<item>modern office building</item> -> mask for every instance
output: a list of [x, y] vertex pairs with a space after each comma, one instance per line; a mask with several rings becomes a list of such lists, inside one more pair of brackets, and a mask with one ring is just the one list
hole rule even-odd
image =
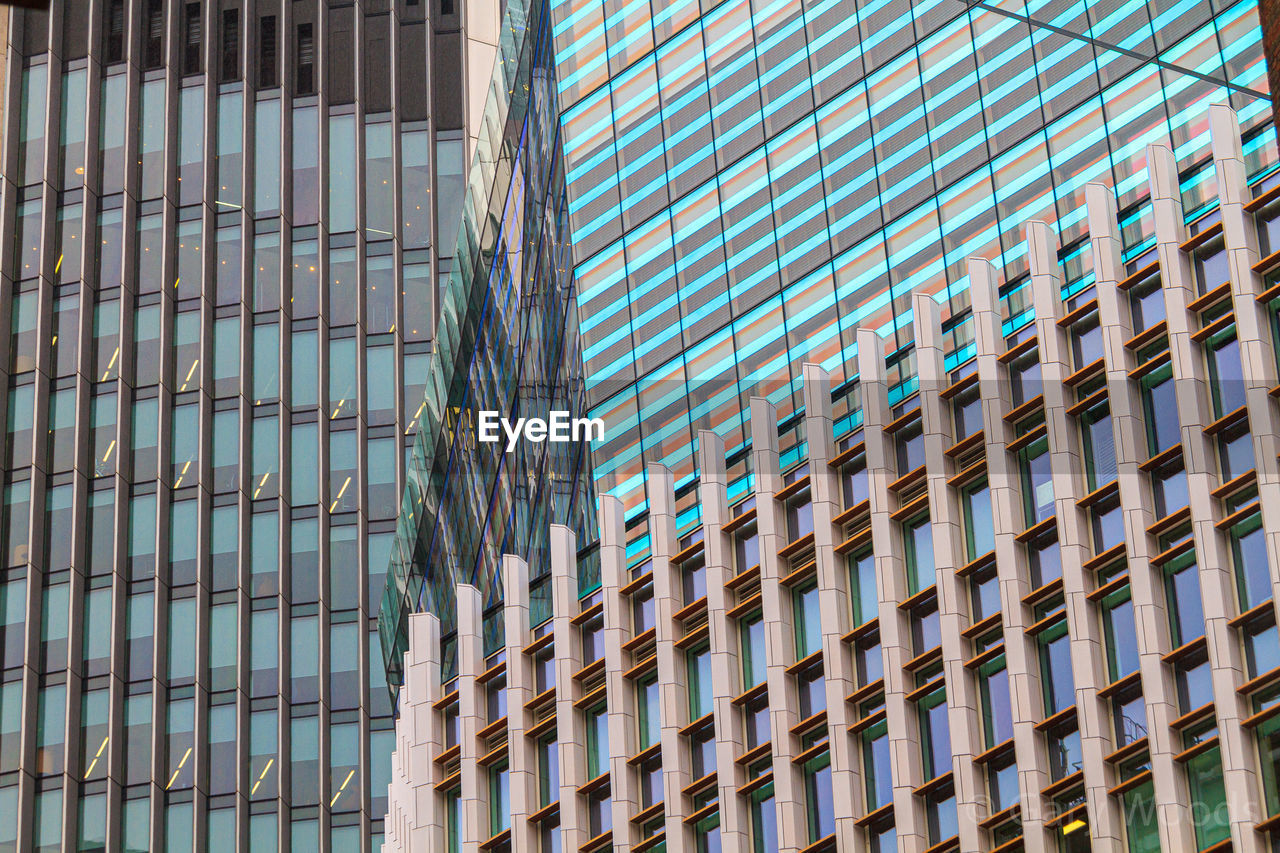
[[[1173, 149], [1183, 175], [1183, 206], [1197, 212], [1213, 198], [1205, 113], [1209, 102], [1227, 102], [1240, 113], [1250, 174], [1259, 175], [1278, 161], [1257, 2], [1091, 2], [961, 3], [950, 0], [775, 0], [757, 3], [674, 0], [655, 7], [584, 0], [553, 0], [552, 8], [583, 345], [591, 411], [614, 427], [595, 464], [599, 488], [622, 499], [630, 520], [643, 516], [645, 464], [663, 462], [676, 475], [679, 528], [697, 524], [697, 433], [710, 428], [726, 441], [732, 496], [751, 491], [747, 398], [761, 393], [778, 406], [784, 461], [803, 457], [801, 363], [820, 363], [838, 387], [857, 376], [855, 329], [874, 328], [885, 340], [892, 376], [910, 377], [911, 295], [929, 292], [955, 317], [967, 307], [966, 258], [988, 257], [1007, 282], [1001, 296], [1012, 323], [1026, 312], [1024, 222], [1049, 221], [1059, 238], [1067, 293], [1086, 285], [1084, 186], [1094, 180], [1115, 188], [1126, 262], [1146, 252], [1153, 240], [1144, 151], [1153, 142]], [[838, 430], [850, 429], [857, 405], [836, 399]]]
[[1210, 183], [1187, 208], [1187, 181], [1171, 148], [1154, 144], [1140, 153], [1150, 239], [1142, 255], [1125, 261], [1125, 223], [1111, 185], [1085, 184], [1080, 256], [1064, 259], [1054, 225], [1031, 218], [1019, 230], [1028, 277], [1020, 292], [1033, 319], [1010, 328], [1006, 276], [988, 257], [972, 256], [964, 267], [966, 335], [958, 336], [939, 293], [911, 294], [913, 383], [903, 391], [876, 327], [854, 328], [857, 426], [845, 430], [833, 396], [851, 384], [812, 362], [801, 367], [803, 453], [783, 451], [783, 407], [757, 394], [744, 414], [754, 476], [746, 493], [734, 492], [729, 442], [708, 429], [698, 434], [698, 525], [682, 532], [677, 472], [650, 462], [643, 548], [619, 497], [600, 497], [598, 549], [585, 567], [583, 542], [566, 526], [551, 531], [549, 613], [526, 594], [535, 567], [515, 556], [503, 557], [502, 641], [490, 650], [483, 589], [458, 586], [452, 652], [433, 613], [412, 615], [384, 850], [641, 851], [1270, 851], [1280, 837], [1280, 460], [1280, 181], [1253, 182], [1236, 114], [1223, 103], [1195, 117], [1211, 136]]
[[498, 4], [381, 0], [347, 3], [218, 0], [66, 0], [44, 10], [0, 8], [5, 30], [0, 148], [0, 324], [5, 330], [0, 416], [6, 424], [0, 612], [0, 851], [278, 850], [369, 851], [381, 837], [394, 720], [376, 624], [410, 447], [420, 421], [440, 285], [453, 271], [467, 164], [479, 145], [499, 34]]

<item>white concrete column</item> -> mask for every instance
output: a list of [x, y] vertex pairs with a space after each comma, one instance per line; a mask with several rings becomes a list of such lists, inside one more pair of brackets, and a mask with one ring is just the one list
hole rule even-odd
[[674, 477], [666, 466], [652, 462], [647, 469], [649, 492], [649, 530], [655, 605], [656, 649], [661, 715], [660, 733], [666, 841], [668, 849], [691, 849], [694, 833], [682, 822], [690, 812], [682, 791], [692, 782], [689, 751], [679, 732], [689, 723], [689, 679], [683, 650], [675, 646], [681, 631], [673, 616], [684, 605], [680, 573], [670, 559], [679, 551], [676, 536]]
[[464, 853], [479, 853], [480, 844], [489, 838], [488, 785], [478, 761], [483, 749], [477, 734], [485, 724], [486, 703], [478, 677], [484, 670], [481, 592], [474, 586], [461, 584], [457, 586], [457, 636], [459, 732], [461, 770], [460, 819], [462, 830], [460, 850]]
[[979, 850], [982, 844], [979, 822], [989, 816], [983, 775], [972, 759], [984, 751], [980, 701], [972, 673], [965, 666], [969, 648], [962, 633], [971, 623], [966, 583], [955, 571], [968, 563], [964, 521], [959, 493], [946, 482], [951, 463], [945, 451], [955, 443], [949, 412], [939, 393], [948, 385], [942, 341], [941, 310], [936, 300], [926, 293], [915, 293], [912, 298], [918, 374], [933, 547], [938, 570], [937, 591], [956, 802], [961, 850]]
[[1186, 307], [1197, 297], [1189, 258], [1179, 247], [1186, 237], [1176, 160], [1168, 148], [1153, 145], [1147, 148], [1156, 236], [1166, 307], [1169, 343], [1190, 500], [1208, 647], [1233, 848], [1236, 853], [1261, 853], [1263, 847], [1253, 825], [1264, 818], [1259, 804], [1255, 745], [1252, 735], [1240, 725], [1248, 710], [1234, 688], [1245, 680], [1244, 654], [1229, 620], [1238, 613], [1237, 595], [1229, 548], [1213, 522], [1218, 513], [1211, 495], [1218, 479], [1212, 443], [1202, 430], [1211, 420], [1204, 358], [1193, 340], [1192, 316]]
[[526, 738], [525, 733], [533, 724], [525, 705], [536, 693], [535, 678], [530, 659], [522, 652], [530, 637], [529, 573], [526, 561], [512, 555], [503, 555], [502, 560], [504, 603], [504, 630], [505, 638], [508, 765], [511, 817], [511, 850], [535, 850], [538, 842], [536, 828], [527, 818], [539, 810], [538, 761], [535, 745]]
[[1116, 285], [1123, 272], [1114, 193], [1107, 185], [1091, 183], [1085, 189], [1106, 370], [1106, 384], [1113, 427], [1120, 496], [1123, 512], [1131, 591], [1137, 635], [1140, 677], [1146, 710], [1148, 749], [1152, 765], [1154, 798], [1158, 813], [1162, 847], [1169, 850], [1193, 849], [1195, 844], [1185, 776], [1172, 757], [1182, 750], [1168, 725], [1179, 716], [1176, 688], [1170, 668], [1163, 663], [1163, 655], [1172, 650], [1162, 568], [1149, 564], [1154, 552], [1146, 531], [1155, 519], [1153, 497], [1146, 475], [1137, 466], [1148, 457], [1143, 413], [1137, 387], [1128, 379], [1128, 372], [1137, 366], [1135, 357], [1124, 345], [1132, 336], [1129, 305]]
[[1025, 633], [1032, 621], [1022, 602], [1030, 590], [1025, 550], [1015, 537], [1025, 529], [1019, 469], [1016, 458], [1006, 450], [1014, 435], [1004, 416], [1009, 410], [1008, 381], [998, 358], [1005, 350], [995, 268], [983, 258], [970, 258], [968, 267], [983, 418], [996, 547], [997, 576], [1000, 588], [1004, 644], [1012, 714], [1015, 757], [1018, 768], [1024, 845], [1028, 853], [1042, 853], [1057, 847], [1047, 837], [1045, 827], [1046, 816], [1040, 792], [1048, 784], [1047, 759], [1035, 728], [1043, 713], [1042, 689], [1036, 645]]
[[552, 631], [554, 639], [555, 709], [559, 756], [560, 787], [559, 796], [560, 830], [562, 849], [575, 851], [588, 840], [587, 814], [576, 791], [586, 781], [586, 747], [585, 722], [575, 708], [576, 688], [573, 676], [582, 666], [581, 640], [572, 621], [579, 611], [577, 555], [576, 539], [571, 528], [559, 525], [551, 525], [552, 604]]
[[859, 837], [856, 820], [862, 799], [859, 795], [864, 789], [863, 774], [854, 740], [848, 727], [857, 720], [845, 699], [857, 689], [856, 671], [850, 647], [843, 639], [852, 627], [848, 569], [845, 556], [835, 553], [835, 546], [844, 539], [833, 520], [843, 512], [843, 500], [838, 475], [828, 464], [835, 455], [830, 375], [817, 364], [806, 363], [802, 367], [816, 566], [822, 638], [823, 660], [837, 846], [842, 849], [854, 849]]
[[626, 538], [624, 511], [621, 501], [609, 494], [599, 498], [600, 553], [603, 608], [603, 631], [606, 687], [608, 698], [609, 757], [612, 822], [612, 850], [629, 851], [635, 836], [630, 819], [640, 809], [635, 775], [627, 760], [638, 751], [635, 683], [623, 676], [629, 668], [623, 646], [631, 638], [629, 627], [629, 600], [620, 593], [627, 581]]
[[1028, 254], [1031, 272], [1031, 286], [1043, 386], [1044, 406], [1062, 569], [1064, 597], [1069, 627], [1071, 661], [1091, 841], [1094, 851], [1121, 853], [1125, 847], [1123, 824], [1114, 799], [1106, 794], [1109, 788], [1104, 757], [1113, 751], [1109, 720], [1097, 694], [1108, 682], [1105, 648], [1097, 612], [1087, 596], [1096, 585], [1082, 567], [1094, 555], [1087, 515], [1076, 502], [1088, 493], [1078, 423], [1066, 410], [1075, 402], [1063, 380], [1073, 372], [1067, 332], [1056, 324], [1063, 315], [1061, 295], [1061, 272], [1057, 258], [1058, 239], [1051, 226], [1039, 220], [1027, 225]]
[[785, 853], [802, 849], [809, 844], [802, 773], [791, 760], [799, 753], [799, 745], [789, 731], [798, 721], [798, 695], [786, 670], [795, 660], [795, 636], [789, 592], [779, 584], [781, 573], [779, 551], [788, 544], [783, 511], [773, 497], [783, 486], [779, 466], [777, 417], [775, 407], [762, 397], [752, 397], [750, 401], [751, 457], [757, 513], [757, 530], [760, 560], [760, 584], [766, 648], [766, 679], [771, 731], [779, 850]]
[[902, 667], [913, 657], [909, 619], [897, 604], [910, 597], [904, 569], [902, 534], [890, 516], [898, 509], [896, 498], [887, 488], [897, 477], [896, 456], [890, 436], [884, 430], [893, 419], [889, 403], [883, 339], [872, 329], [857, 329], [857, 357], [863, 403], [867, 470], [870, 481], [870, 509], [879, 602], [880, 636], [884, 669], [885, 703], [893, 778], [893, 804], [900, 853], [919, 853], [929, 846], [925, 813], [913, 792], [923, 781], [916, 709], [905, 697], [914, 689]]
[[700, 485], [704, 530], [708, 623], [712, 669], [717, 783], [721, 817], [720, 838], [722, 850], [744, 853], [750, 849], [749, 814], [737, 792], [743, 774], [735, 761], [745, 750], [741, 711], [732, 700], [742, 692], [742, 674], [736, 622], [725, 615], [733, 606], [725, 583], [734, 575], [732, 537], [722, 531], [729, 518], [724, 442], [713, 431], [703, 430], [698, 433]]
[[446, 844], [444, 802], [434, 788], [438, 776], [433, 758], [443, 751], [443, 735], [439, 712], [432, 706], [441, 696], [441, 668], [440, 625], [437, 616], [427, 613], [414, 613], [409, 618], [409, 647], [404, 656], [404, 682], [400, 694], [399, 716], [396, 722], [396, 747], [392, 759], [392, 781], [389, 786], [388, 811], [384, 826], [383, 853], [403, 853], [423, 849], [443, 849]]

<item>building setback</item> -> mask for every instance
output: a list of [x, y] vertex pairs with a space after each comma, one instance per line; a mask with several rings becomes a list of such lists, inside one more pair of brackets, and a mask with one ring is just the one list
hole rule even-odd
[[[814, 363], [803, 366], [805, 454], [784, 464], [777, 407], [762, 396], [750, 400], [752, 490], [732, 497], [725, 441], [710, 431], [699, 433], [699, 525], [679, 531], [675, 473], [652, 463], [643, 548], [617, 497], [601, 495], [599, 549], [584, 548], [568, 527], [553, 527], [548, 570], [505, 556], [502, 642], [486, 649], [482, 592], [468, 584], [456, 588], [456, 672], [450, 672], [437, 615], [411, 616], [384, 850], [1132, 851], [1272, 850], [1280, 824], [1280, 652], [1276, 605], [1280, 582], [1280, 416], [1274, 398], [1280, 391], [1280, 185], [1250, 182], [1236, 113], [1220, 104], [1208, 108], [1215, 194], [1188, 218], [1173, 152], [1156, 144], [1146, 149], [1154, 240], [1150, 251], [1126, 263], [1113, 189], [1093, 182], [1084, 191], [1090, 282], [1065, 300], [1056, 234], [1042, 220], [1024, 224], [1032, 322], [1009, 333], [999, 271], [981, 256], [967, 262], [971, 342], [957, 347], [942, 305], [929, 293], [913, 294], [915, 384], [894, 401], [884, 339], [871, 327], [856, 330], [859, 426], [839, 436], [830, 374]], [[525, 592], [534, 571], [550, 571], [550, 610], [539, 614]]]
[[380, 842], [394, 721], [376, 626], [409, 450], [423, 411], [423, 386], [436, 323], [436, 291], [453, 269], [467, 165], [478, 143], [499, 35], [497, 4], [372, 0], [358, 4], [228, 0], [66, 0], [43, 11], [0, 8], [5, 56], [0, 131], [0, 327], [4, 328], [0, 417], [6, 425], [0, 589], [0, 851], [140, 850], [369, 851]]

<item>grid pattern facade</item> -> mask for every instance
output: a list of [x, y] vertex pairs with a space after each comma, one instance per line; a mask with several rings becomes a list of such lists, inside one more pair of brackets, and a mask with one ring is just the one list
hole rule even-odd
[[1271, 851], [1280, 828], [1280, 522], [1279, 518], [1280, 384], [1280, 189], [1250, 192], [1236, 114], [1221, 104], [1209, 109], [1218, 197], [1213, 211], [1187, 226], [1172, 151], [1148, 148], [1155, 236], [1153, 253], [1126, 267], [1114, 194], [1100, 183], [1085, 189], [1093, 283], [1066, 301], [1053, 226], [1033, 219], [1025, 232], [1035, 324], [1009, 337], [1002, 327], [998, 270], [981, 257], [968, 262], [975, 345], [970, 358], [949, 369], [941, 304], [927, 292], [913, 296], [919, 387], [896, 405], [878, 331], [858, 329], [863, 426], [837, 442], [830, 375], [816, 364], [804, 365], [806, 458], [783, 467], [777, 406], [761, 396], [750, 400], [752, 493], [731, 503], [725, 442], [707, 430], [699, 435], [701, 525], [678, 537], [675, 472], [652, 463], [646, 547], [635, 555], [620, 499], [601, 496], [597, 584], [580, 564], [572, 531], [552, 529], [549, 618], [532, 614], [525, 561], [506, 557], [505, 646], [486, 654], [480, 592], [457, 588], [457, 674], [444, 670], [438, 617], [413, 615], [384, 850], [1075, 851]]
[[[586, 370], [593, 413], [615, 427], [596, 467], [601, 488], [624, 499], [630, 518], [644, 510], [644, 463], [659, 460], [674, 470], [682, 496], [681, 528], [696, 522], [696, 435], [702, 428], [717, 432], [728, 444], [735, 496], [750, 489], [748, 397], [761, 393], [779, 406], [788, 458], [803, 456], [802, 439], [790, 432], [801, 406], [800, 364], [821, 363], [838, 385], [856, 377], [857, 328], [875, 328], [895, 353], [911, 342], [911, 293], [930, 292], [957, 315], [966, 308], [966, 258], [987, 256], [1004, 275], [1007, 318], [1026, 313], [1026, 252], [1020, 229], [1028, 217], [1050, 222], [1060, 239], [1067, 293], [1088, 284], [1083, 193], [1088, 181], [1111, 185], [1121, 211], [1125, 260], [1146, 252], [1154, 239], [1152, 209], [1144, 178], [1146, 145], [1171, 147], [1184, 170], [1183, 207], [1197, 213], [1214, 195], [1204, 111], [1209, 102], [1229, 102], [1242, 116], [1250, 172], [1255, 175], [1276, 165], [1274, 133], [1260, 131], [1272, 114], [1256, 3], [1033, 0], [1013, 4], [868, 0], [624, 3], [607, 0], [560, 0], [553, 7]], [[837, 401], [842, 430], [857, 407]]]
[[247, 850], [362, 851], [380, 839], [394, 723], [375, 623], [404, 483], [403, 462], [419, 420], [435, 318], [435, 283], [452, 265], [467, 154], [459, 8], [405, 0], [331, 4], [221, 0], [86, 0], [52, 4], [48, 11], [3, 9], [9, 30], [2, 142], [3, 418], [7, 426], [0, 577], [0, 851], [205, 850], [218, 843]]

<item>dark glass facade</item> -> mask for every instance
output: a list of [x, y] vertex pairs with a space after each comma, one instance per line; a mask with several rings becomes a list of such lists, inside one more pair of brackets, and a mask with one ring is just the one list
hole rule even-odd
[[468, 153], [457, 5], [391, 0], [354, 4], [221, 0], [78, 0], [40, 11], [0, 9], [10, 27], [0, 209], [5, 449], [0, 615], [0, 851], [227, 849], [369, 851], [381, 836], [394, 733], [376, 621], [409, 451], [421, 417], [438, 281], [450, 272]]
[[758, 393], [779, 406], [785, 462], [802, 459], [800, 364], [818, 362], [834, 377], [841, 435], [857, 425], [859, 402], [838, 387], [856, 378], [854, 329], [875, 327], [886, 339], [892, 381], [913, 377], [910, 294], [925, 291], [944, 302], [950, 341], [959, 351], [971, 343], [965, 261], [970, 255], [990, 258], [1009, 282], [1003, 295], [1008, 332], [1030, 320], [1023, 227], [1031, 219], [1049, 221], [1061, 242], [1067, 296], [1088, 284], [1090, 274], [1084, 232], [1084, 185], [1093, 180], [1113, 186], [1123, 215], [1126, 261], [1144, 254], [1153, 241], [1144, 147], [1159, 142], [1174, 150], [1183, 174], [1183, 203], [1190, 217], [1202, 211], [1215, 190], [1205, 119], [1207, 104], [1225, 101], [1240, 113], [1251, 175], [1262, 175], [1277, 161], [1271, 105], [1256, 1], [1120, 0], [1102, 3], [1044, 0], [998, 4], [877, 0], [795, 0], [618, 4], [596, 0], [553, 0], [552, 7], [590, 412], [609, 424], [608, 442], [596, 450], [600, 490], [620, 496], [635, 519], [645, 507], [644, 462], [663, 461], [677, 473], [682, 529], [699, 518], [693, 497], [697, 430], [711, 428], [727, 440], [733, 497], [749, 491], [747, 399]]

